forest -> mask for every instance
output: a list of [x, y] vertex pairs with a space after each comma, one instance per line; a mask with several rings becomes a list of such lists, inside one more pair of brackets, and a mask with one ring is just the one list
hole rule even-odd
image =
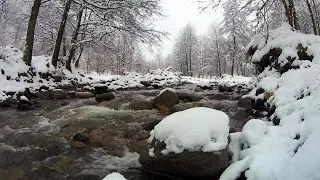
[[320, 0], [0, 0], [0, 180], [194, 180], [320, 180], [320, 175], [320, 108]]
[[178, 37], [173, 40], [175, 44], [170, 54], [166, 55], [156, 54], [154, 58], [147, 59], [140, 45], [141, 43], [156, 47], [168, 34], [154, 28], [155, 22], [164, 15], [160, 0], [144, 1], [136, 1], [72, 0], [68, 1], [54, 0], [41, 1], [11, 0], [1, 0], [0, 7], [0, 22], [1, 26], [0, 41], [1, 46], [10, 45], [24, 51], [24, 61], [30, 65], [31, 55], [52, 55], [52, 63], [55, 67], [59, 62], [70, 70], [74, 67], [82, 69], [87, 72], [94, 71], [101, 73], [121, 74], [122, 70], [147, 72], [151, 67], [165, 68], [171, 67], [185, 75], [198, 76], [220, 76], [224, 74], [230, 74], [249, 75], [254, 73], [254, 67], [246, 55], [246, 47], [252, 36], [262, 33], [268, 38], [268, 31], [277, 27], [286, 20], [295, 29], [305, 33], [319, 34], [319, 2], [315, 0], [304, 0], [300, 1], [288, 0], [250, 0], [246, 1], [232, 0], [223, 1], [219, 0], [198, 0], [199, 12], [208, 11], [214, 11], [218, 8], [223, 8], [223, 15], [222, 22], [213, 22], [207, 32], [201, 35], [197, 35], [195, 27], [190, 23], [182, 27]]

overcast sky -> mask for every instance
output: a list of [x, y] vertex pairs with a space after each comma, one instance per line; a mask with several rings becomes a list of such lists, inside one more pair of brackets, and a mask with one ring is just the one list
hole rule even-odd
[[[163, 5], [165, 13], [167, 17], [157, 23], [157, 29], [159, 29], [167, 32], [170, 34], [168, 40], [164, 40], [162, 47], [158, 48], [153, 54], [156, 54], [159, 50], [164, 57], [170, 53], [176, 38], [180, 30], [189, 22], [195, 26], [198, 35], [205, 33], [213, 22], [217, 21], [222, 18], [219, 12], [208, 11], [200, 14], [198, 9], [198, 5], [195, 0], [163, 0]], [[147, 53], [148, 58], [152, 58], [152, 55]]]

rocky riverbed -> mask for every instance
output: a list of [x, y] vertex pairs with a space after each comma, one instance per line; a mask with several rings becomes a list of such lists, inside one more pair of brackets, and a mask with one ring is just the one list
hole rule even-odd
[[97, 103], [95, 98], [83, 94], [83, 98], [66, 96], [60, 99], [35, 99], [33, 104], [38, 104], [28, 111], [21, 111], [14, 108], [0, 108], [0, 179], [13, 180], [89, 180], [99, 180], [113, 171], [121, 172], [128, 179], [133, 180], [179, 178], [155, 172], [148, 172], [141, 170], [138, 160], [139, 154], [145, 147], [150, 132], [157, 123], [169, 114], [194, 107], [208, 107], [223, 111], [230, 116], [230, 132], [240, 131], [252, 112], [238, 107], [237, 102], [243, 94], [232, 92], [220, 92], [216, 86], [211, 90], [202, 90], [191, 84], [179, 86], [174, 86], [178, 99], [178, 103], [172, 107], [158, 110], [153, 106], [155, 97], [159, 94], [160, 90], [148, 89], [150, 90], [118, 91], [114, 99]]

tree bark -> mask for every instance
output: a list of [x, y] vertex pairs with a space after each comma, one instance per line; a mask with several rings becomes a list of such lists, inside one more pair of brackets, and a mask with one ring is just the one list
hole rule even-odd
[[235, 62], [236, 50], [236, 43], [235, 28], [235, 22], [234, 17], [232, 21], [233, 21], [233, 51], [232, 60], [231, 75], [232, 77], [234, 74], [234, 66]]
[[294, 29], [299, 30], [300, 30], [300, 25], [299, 25], [297, 16], [295, 7], [294, 0], [288, 0], [288, 4], [286, 1], [287, 0], [282, 0], [282, 3], [285, 10], [285, 13], [289, 23]]
[[62, 18], [58, 32], [56, 40], [55, 47], [53, 53], [52, 59], [52, 63], [54, 67], [57, 67], [57, 64], [59, 56], [61, 45], [64, 33], [66, 23], [68, 16], [69, 11], [73, 0], [68, 0], [66, 3], [62, 17]]
[[23, 59], [26, 64], [26, 65], [31, 66], [32, 55], [33, 51], [34, 37], [36, 24], [39, 11], [41, 4], [41, 0], [34, 0], [34, 3], [32, 8], [31, 15], [29, 19], [28, 27], [27, 31], [26, 40], [25, 46], [23, 54]]
[[305, 0], [309, 11], [313, 26], [314, 33], [315, 35], [319, 35], [317, 26], [315, 18], [315, 15], [310, 2], [309, 0]]
[[76, 42], [78, 38], [79, 31], [81, 26], [81, 22], [83, 13], [83, 9], [82, 6], [79, 12], [78, 11], [77, 20], [77, 24], [74, 32], [73, 35], [71, 42], [71, 46], [69, 52], [68, 58], [67, 60], [66, 67], [71, 73], [72, 71], [71, 65], [72, 59], [74, 57], [76, 48]]

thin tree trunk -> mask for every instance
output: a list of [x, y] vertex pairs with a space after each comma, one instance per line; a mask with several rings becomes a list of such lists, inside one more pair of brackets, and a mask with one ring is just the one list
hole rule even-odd
[[75, 67], [78, 68], [79, 68], [79, 64], [83, 51], [84, 48], [83, 45], [80, 45], [80, 50], [77, 60], [76, 58]]
[[69, 11], [73, 0], [68, 0], [66, 3], [63, 14], [62, 18], [58, 32], [56, 40], [55, 47], [53, 53], [52, 59], [52, 63], [54, 67], [57, 67], [57, 64], [59, 56], [60, 49], [64, 32], [66, 23], [68, 16]]
[[67, 38], [63, 37], [62, 41], [63, 45], [62, 54], [65, 58], [67, 55], [67, 46], [66, 39]]
[[313, 26], [314, 33], [315, 35], [319, 35], [317, 26], [315, 18], [315, 15], [312, 8], [311, 4], [309, 0], [305, 0], [308, 7], [308, 8], [312, 22]]
[[233, 51], [232, 60], [231, 75], [232, 77], [234, 74], [234, 66], [235, 62], [236, 48], [236, 44], [235, 29], [235, 21], [233, 17]]
[[77, 23], [71, 42], [71, 46], [69, 52], [68, 58], [67, 60], [66, 67], [71, 73], [72, 71], [71, 66], [72, 58], [74, 57], [76, 48], [76, 45], [75, 45], [78, 38], [79, 31], [81, 26], [81, 22], [83, 13], [83, 9], [82, 6], [79, 12], [78, 11], [77, 19]]
[[27, 31], [26, 40], [25, 46], [23, 54], [23, 59], [26, 64], [26, 65], [31, 66], [32, 55], [33, 51], [34, 37], [35, 29], [38, 15], [41, 4], [41, 0], [34, 0], [34, 3], [32, 8], [31, 15], [29, 19], [28, 27]]

